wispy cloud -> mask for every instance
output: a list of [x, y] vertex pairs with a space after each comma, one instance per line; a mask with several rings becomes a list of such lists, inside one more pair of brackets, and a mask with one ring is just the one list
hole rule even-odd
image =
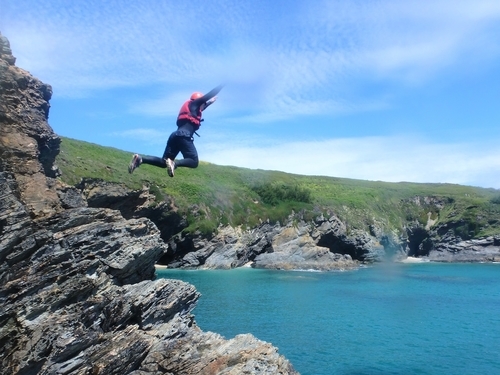
[[[361, 2], [323, 1], [309, 9], [308, 17], [304, 22], [315, 26], [310, 28], [304, 27], [307, 36], [317, 46], [329, 51], [333, 49], [344, 56], [343, 60], [348, 61], [341, 73], [349, 75], [353, 72], [364, 73], [368, 76], [383, 77], [405, 82], [425, 81], [445, 67], [456, 66], [461, 69], [468, 66], [472, 50], [476, 56], [486, 58], [493, 48], [498, 55], [499, 42], [497, 37], [500, 14], [500, 3], [493, 1], [453, 1], [441, 0], [424, 3], [412, 0], [401, 2], [387, 1]], [[478, 45], [477, 40], [483, 40]], [[306, 31], [313, 31], [312, 35]]]
[[[90, 90], [158, 82], [210, 85], [224, 79], [252, 94], [255, 107], [265, 112], [303, 113], [304, 109], [297, 106], [297, 102], [312, 102], [330, 96], [333, 108], [341, 97], [342, 87], [357, 84], [351, 80], [354, 75], [414, 81], [425, 79], [441, 68], [456, 64], [463, 66], [464, 53], [474, 51], [484, 55], [484, 43], [498, 52], [499, 46], [495, 24], [500, 17], [499, 1], [441, 1], [423, 4], [419, 1], [345, 2], [341, 1], [291, 2], [287, 11], [269, 23], [270, 9], [257, 10], [249, 5], [230, 1], [220, 1], [200, 9], [172, 2], [154, 2], [132, 3], [125, 7], [119, 0], [102, 3], [75, 2], [68, 6], [66, 2], [56, 1], [44, 5], [34, 2], [29, 10], [10, 0], [2, 19], [21, 64], [55, 86], [57, 91], [66, 95], [81, 94]], [[481, 40], [481, 46], [473, 46], [476, 40]], [[14, 17], [20, 11], [24, 17]], [[316, 111], [325, 110], [322, 105]]]

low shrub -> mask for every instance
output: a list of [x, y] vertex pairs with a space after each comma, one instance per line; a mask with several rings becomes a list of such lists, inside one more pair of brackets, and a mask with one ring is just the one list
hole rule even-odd
[[297, 185], [288, 184], [281, 182], [275, 182], [271, 183], [267, 183], [252, 187], [252, 190], [257, 193], [263, 202], [270, 205], [275, 206], [283, 202], [294, 202], [311, 203], [312, 201], [310, 190], [301, 187]]

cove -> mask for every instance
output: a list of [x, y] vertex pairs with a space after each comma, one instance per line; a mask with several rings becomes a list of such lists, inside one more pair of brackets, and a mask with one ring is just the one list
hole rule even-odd
[[202, 295], [194, 312], [197, 323], [202, 330], [216, 332], [228, 338], [243, 333], [249, 333], [278, 347], [280, 353], [287, 357], [302, 375], [363, 374], [500, 374], [500, 264], [454, 264], [426, 263], [421, 264], [383, 264], [347, 272], [323, 272], [275, 271], [245, 268], [230, 270], [157, 270], [157, 277], [181, 279], [194, 285]]

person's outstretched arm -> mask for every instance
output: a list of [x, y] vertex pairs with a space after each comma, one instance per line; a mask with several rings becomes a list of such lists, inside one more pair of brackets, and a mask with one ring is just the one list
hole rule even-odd
[[199, 98], [191, 101], [189, 104], [190, 111], [195, 113], [197, 108], [201, 107], [204, 103], [205, 105], [202, 109], [202, 110], [206, 109], [209, 105], [213, 103], [215, 100], [216, 95], [219, 93], [224, 86], [225, 85], [221, 84], [206, 94]]

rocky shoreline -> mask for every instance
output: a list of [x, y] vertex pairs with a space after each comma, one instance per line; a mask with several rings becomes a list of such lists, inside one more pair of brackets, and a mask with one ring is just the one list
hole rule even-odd
[[263, 223], [255, 228], [245, 230], [228, 226], [219, 228], [216, 234], [208, 238], [199, 234], [182, 235], [182, 231], [187, 225], [183, 219], [171, 211], [169, 204], [165, 202], [152, 208], [153, 195], [146, 186], [142, 190], [134, 191], [118, 184], [94, 180], [83, 180], [77, 187], [79, 191], [76, 195], [91, 207], [103, 207], [117, 209], [127, 218], [147, 217], [157, 225], [163, 239], [169, 244], [166, 251], [158, 262], [171, 268], [200, 269], [227, 269], [240, 267], [250, 262], [254, 268], [321, 270], [319, 271], [357, 269], [361, 264], [388, 261], [402, 261], [408, 257], [437, 262], [500, 262], [500, 235], [464, 240], [453, 234], [453, 230], [447, 225], [426, 228], [422, 226], [409, 226], [403, 236], [385, 232], [379, 228], [372, 226], [369, 231], [355, 230], [348, 231], [346, 225], [333, 213], [328, 217], [319, 214], [313, 222], [306, 222], [296, 215], [291, 215], [286, 223]]

